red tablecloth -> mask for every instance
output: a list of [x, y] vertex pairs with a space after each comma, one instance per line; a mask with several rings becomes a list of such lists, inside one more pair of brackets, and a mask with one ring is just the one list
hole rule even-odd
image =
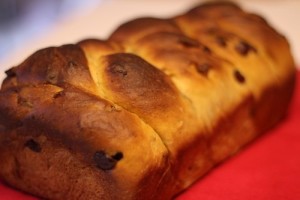
[[[178, 197], [177, 200], [300, 200], [300, 127], [300, 72], [298, 72], [298, 80], [295, 95], [287, 117], [283, 122], [260, 138], [234, 157], [228, 160], [214, 169], [207, 175]], [[32, 200], [36, 199], [0, 184], [0, 200]]]

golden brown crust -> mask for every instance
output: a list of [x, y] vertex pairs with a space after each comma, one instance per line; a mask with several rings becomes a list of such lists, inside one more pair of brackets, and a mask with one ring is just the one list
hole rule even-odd
[[[167, 150], [157, 135], [150, 127], [139, 120], [136, 116], [131, 114], [119, 107], [97, 97], [82, 93], [80, 90], [71, 87], [62, 89], [52, 85], [41, 85], [37, 86], [26, 86], [19, 89], [18, 95], [15, 95], [15, 91], [10, 91], [5, 95], [1, 95], [1, 102], [5, 99], [12, 99], [10, 104], [4, 108], [11, 110], [25, 110], [22, 116], [12, 116], [14, 122], [18, 123], [18, 125], [7, 126], [5, 131], [10, 135], [4, 138], [3, 144], [10, 144], [25, 148], [28, 141], [34, 139], [41, 147], [41, 155], [43, 155], [44, 144], [34, 138], [43, 137], [52, 140], [59, 144], [63, 144], [64, 151], [72, 151], [77, 159], [102, 176], [106, 177], [107, 180], [102, 183], [113, 181], [116, 185], [111, 185], [109, 190], [120, 190], [117, 197], [126, 199], [133, 198], [134, 193], [122, 194], [126, 191], [138, 191], [136, 187], [145, 178], [150, 170], [153, 174], [150, 179], [157, 181], [168, 166]], [[100, 157], [100, 164], [95, 157], [97, 152], [104, 152], [108, 158], [113, 158], [112, 163]], [[21, 152], [12, 152], [22, 167], [23, 160], [19, 160], [24, 152], [20, 150]], [[27, 184], [28, 180], [21, 177], [16, 177], [21, 184]], [[29, 170], [38, 171], [43, 170], [36, 166], [32, 166]], [[127, 147], [133, 143], [139, 143], [133, 150]], [[3, 163], [1, 170], [14, 170], [9, 168], [7, 169]], [[99, 187], [99, 184], [91, 183], [94, 188]], [[10, 152], [13, 147], [8, 151], [2, 146], [3, 152]], [[103, 193], [106, 195], [112, 195], [113, 191]], [[67, 198], [71, 199], [72, 195], [64, 194]], [[36, 185], [38, 182], [30, 182], [30, 184]], [[24, 165], [31, 160], [24, 160]], [[45, 183], [44, 190], [49, 189]], [[3, 121], [8, 119], [3, 119], [0, 124], [4, 124]], [[54, 196], [49, 196], [49, 198], [57, 198]], [[153, 189], [158, 186], [153, 184]], [[39, 195], [36, 191], [30, 191]], [[51, 150], [56, 151], [54, 146]], [[6, 163], [5, 159], [0, 162]], [[18, 139], [19, 137], [28, 139]], [[77, 170], [72, 168], [67, 170]], [[111, 173], [106, 173], [112, 169]], [[6, 173], [1, 175], [6, 177]], [[12, 180], [8, 179], [6, 181], [10, 182]]]
[[9, 184], [20, 189], [45, 198], [58, 199], [169, 199], [193, 183], [215, 165], [233, 154], [264, 131], [270, 128], [284, 116], [293, 91], [295, 75], [295, 68], [287, 41], [273, 29], [259, 16], [245, 12], [233, 3], [221, 2], [201, 5], [184, 14], [170, 19], [140, 18], [124, 24], [115, 30], [108, 40], [88, 39], [75, 44], [46, 48], [35, 53], [18, 66], [8, 70], [0, 92], [0, 176]]
[[111, 41], [115, 41], [121, 44], [126, 48], [130, 49], [130, 45], [127, 44], [129, 44], [133, 41], [137, 40], [138, 38], [158, 32], [181, 32], [180, 30], [174, 22], [174, 21], [167, 19], [162, 19], [156, 18], [147, 17], [143, 18], [139, 18], [128, 22], [123, 24], [116, 29], [111, 35], [109, 39]]

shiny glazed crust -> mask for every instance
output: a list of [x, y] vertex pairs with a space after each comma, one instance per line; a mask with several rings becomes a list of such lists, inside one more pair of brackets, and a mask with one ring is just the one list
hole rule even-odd
[[292, 95], [295, 77], [295, 68], [286, 39], [269, 26], [265, 20], [256, 15], [247, 13], [232, 3], [207, 3], [194, 8], [185, 14], [168, 19], [141, 18], [125, 23], [115, 30], [107, 40], [89, 39], [73, 44], [39, 50], [19, 65], [8, 70], [0, 92], [0, 175], [5, 182], [14, 187], [47, 199], [156, 199], [170, 199], [193, 183], [215, 165], [234, 154], [245, 145], [274, 125], [284, 116]]

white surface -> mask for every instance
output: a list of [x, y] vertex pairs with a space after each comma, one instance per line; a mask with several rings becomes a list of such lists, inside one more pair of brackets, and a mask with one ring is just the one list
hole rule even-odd
[[[4, 76], [4, 71], [10, 67], [18, 64], [35, 51], [41, 48], [60, 45], [68, 43], [74, 43], [82, 39], [93, 37], [105, 39], [118, 25], [133, 18], [142, 16], [167, 17], [182, 13], [200, 1], [198, 0], [151, 0], [147, 1], [129, 0], [113, 0], [111, 1], [104, 1], [100, 4], [92, 9], [77, 13], [68, 18], [64, 19], [55, 25], [53, 29], [45, 34], [41, 37], [37, 38], [28, 39], [27, 44], [21, 46], [15, 51], [2, 60], [0, 60], [0, 81]], [[270, 0], [260, 1], [258, 0], [246, 1], [238, 0], [244, 9], [262, 15], [273, 26], [287, 37], [290, 42], [295, 59], [299, 67], [300, 61], [300, 1], [296, 0], [292, 1], [285, 0]]]

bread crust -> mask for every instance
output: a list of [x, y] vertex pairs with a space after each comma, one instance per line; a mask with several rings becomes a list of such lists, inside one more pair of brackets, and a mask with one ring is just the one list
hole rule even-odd
[[207, 3], [194, 8], [184, 14], [169, 19], [141, 18], [125, 23], [115, 30], [107, 40], [89, 39], [73, 44], [39, 50], [19, 65], [7, 71], [7, 77], [3, 82], [0, 92], [0, 176], [8, 184], [26, 192], [49, 199], [170, 199], [196, 181], [214, 166], [237, 152], [245, 145], [276, 124], [284, 116], [293, 93], [296, 70], [287, 40], [273, 29], [265, 20], [256, 15], [245, 12], [233, 3]]

